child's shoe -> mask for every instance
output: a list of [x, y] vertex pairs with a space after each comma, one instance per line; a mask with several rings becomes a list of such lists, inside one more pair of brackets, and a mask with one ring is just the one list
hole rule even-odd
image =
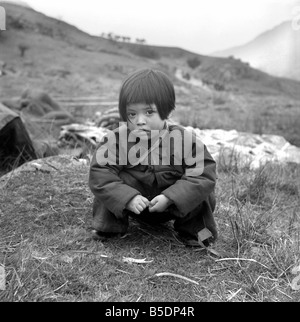
[[177, 237], [179, 240], [180, 241], [186, 246], [191, 247], [202, 247], [196, 239], [194, 239], [191, 237], [190, 236], [179, 233], [178, 232]]
[[211, 232], [206, 228], [205, 228], [198, 232], [197, 237], [199, 238], [194, 237], [191, 235], [186, 233], [178, 232], [177, 234], [178, 238], [181, 242], [187, 246], [194, 247], [203, 247], [201, 248], [207, 247], [210, 245], [213, 240], [212, 237], [213, 236]]

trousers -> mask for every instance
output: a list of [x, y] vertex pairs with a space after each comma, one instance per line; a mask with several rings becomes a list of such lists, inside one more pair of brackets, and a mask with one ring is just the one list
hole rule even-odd
[[[174, 204], [170, 206], [163, 212], [152, 212], [151, 214], [147, 208], [138, 215], [126, 209], [124, 209], [122, 218], [118, 218], [110, 211], [109, 211], [101, 201], [95, 197], [94, 199], [92, 213], [92, 228], [100, 232], [113, 233], [126, 233], [129, 226], [129, 217], [141, 220], [150, 224], [156, 224], [174, 220], [174, 230], [181, 234], [188, 236], [193, 239], [197, 240], [197, 233], [206, 227], [213, 235], [213, 240], [217, 240], [218, 236], [217, 226], [213, 214], [216, 204], [215, 195], [213, 191], [206, 199], [201, 201], [198, 206], [189, 213], [185, 215], [182, 215]], [[132, 176], [122, 175], [121, 173], [121, 177], [124, 182], [137, 189], [143, 196], [148, 197], [149, 193], [144, 188], [138, 180], [133, 180]]]

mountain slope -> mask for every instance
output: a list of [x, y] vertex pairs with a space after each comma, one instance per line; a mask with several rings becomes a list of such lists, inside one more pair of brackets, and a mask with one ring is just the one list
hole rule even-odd
[[[1, 96], [15, 95], [24, 89], [24, 85], [38, 86], [57, 93], [64, 93], [68, 95], [83, 95], [108, 90], [115, 95], [119, 88], [120, 82], [127, 74], [135, 69], [148, 66], [163, 69], [176, 83], [178, 80], [175, 75], [178, 70], [182, 70], [184, 75], [214, 87], [238, 91], [252, 91], [277, 95], [278, 92], [300, 98], [299, 83], [275, 78], [254, 69], [238, 60], [200, 55], [178, 48], [141, 45], [133, 43], [118, 42], [100, 37], [91, 36], [75, 27], [59, 20], [48, 17], [43, 14], [29, 8], [1, 2], [7, 13], [7, 31], [1, 33], [0, 40], [0, 60], [6, 64], [6, 77], [0, 77], [0, 84], [2, 88]], [[192, 68], [188, 67], [187, 60], [196, 58], [199, 62], [199, 66]], [[22, 55], [22, 49], [25, 45], [24, 57]], [[14, 86], [10, 86], [13, 81]]]
[[[92, 36], [67, 23], [46, 16], [29, 8], [0, 2], [7, 12], [7, 30], [0, 33], [0, 101], [6, 103], [13, 98], [19, 98], [26, 89], [44, 91], [59, 102], [63, 102], [68, 111], [85, 119], [95, 116], [95, 111], [101, 111], [104, 105], [98, 105], [98, 101], [105, 102], [106, 106], [115, 105], [118, 95], [122, 80], [132, 71], [145, 67], [157, 68], [167, 73], [174, 83], [176, 92], [176, 108], [173, 118], [182, 124], [202, 128], [235, 129], [239, 131], [282, 135], [293, 144], [300, 146], [300, 82], [289, 79], [275, 77], [254, 68], [238, 59], [199, 55], [180, 48], [142, 45], [133, 43], [123, 42]], [[93, 104], [85, 105], [88, 100], [94, 100]]]
[[0, 4], [4, 2], [5, 3], [13, 4], [16, 5], [25, 7], [30, 8], [32, 7], [25, 1], [19, 0], [6, 0], [4, 1], [0, 1]]
[[233, 56], [241, 59], [246, 62], [249, 62], [252, 67], [257, 68], [270, 74], [281, 77], [285, 77], [300, 80], [300, 35], [299, 31], [293, 30], [291, 21], [285, 21], [271, 30], [265, 32], [257, 37], [252, 41], [243, 45], [214, 53], [213, 56], [226, 57]]

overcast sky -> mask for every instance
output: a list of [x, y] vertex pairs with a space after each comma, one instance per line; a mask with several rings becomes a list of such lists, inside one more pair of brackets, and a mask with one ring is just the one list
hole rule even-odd
[[32, 8], [53, 17], [61, 19], [76, 26], [82, 30], [94, 35], [111, 32], [117, 35], [132, 37], [130, 39], [142, 38], [146, 40], [147, 44], [171, 46], [177, 46], [201, 54], [208, 54], [216, 51], [243, 44], [251, 40], [263, 32], [270, 29], [284, 21], [293, 19], [297, 10], [300, 14], [300, 0], [162, 0], [50, 0], [25, 0]]

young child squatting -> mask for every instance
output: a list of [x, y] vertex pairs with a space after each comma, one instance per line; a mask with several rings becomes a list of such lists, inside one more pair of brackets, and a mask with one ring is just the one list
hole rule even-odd
[[174, 230], [178, 233], [178, 237], [188, 245], [198, 242], [198, 233], [204, 230], [209, 230], [212, 234], [205, 242], [206, 244], [217, 239], [217, 229], [213, 214], [215, 207], [216, 164], [206, 147], [195, 133], [187, 130], [183, 127], [168, 121], [169, 116], [175, 108], [175, 91], [171, 80], [162, 71], [151, 69], [142, 69], [133, 73], [123, 82], [119, 97], [119, 112], [122, 119], [125, 123], [104, 137], [93, 156], [90, 168], [89, 181], [89, 186], [94, 196], [93, 213], [93, 238], [102, 240], [106, 238], [125, 234], [128, 228], [130, 217], [152, 224], [160, 223], [174, 220]]

